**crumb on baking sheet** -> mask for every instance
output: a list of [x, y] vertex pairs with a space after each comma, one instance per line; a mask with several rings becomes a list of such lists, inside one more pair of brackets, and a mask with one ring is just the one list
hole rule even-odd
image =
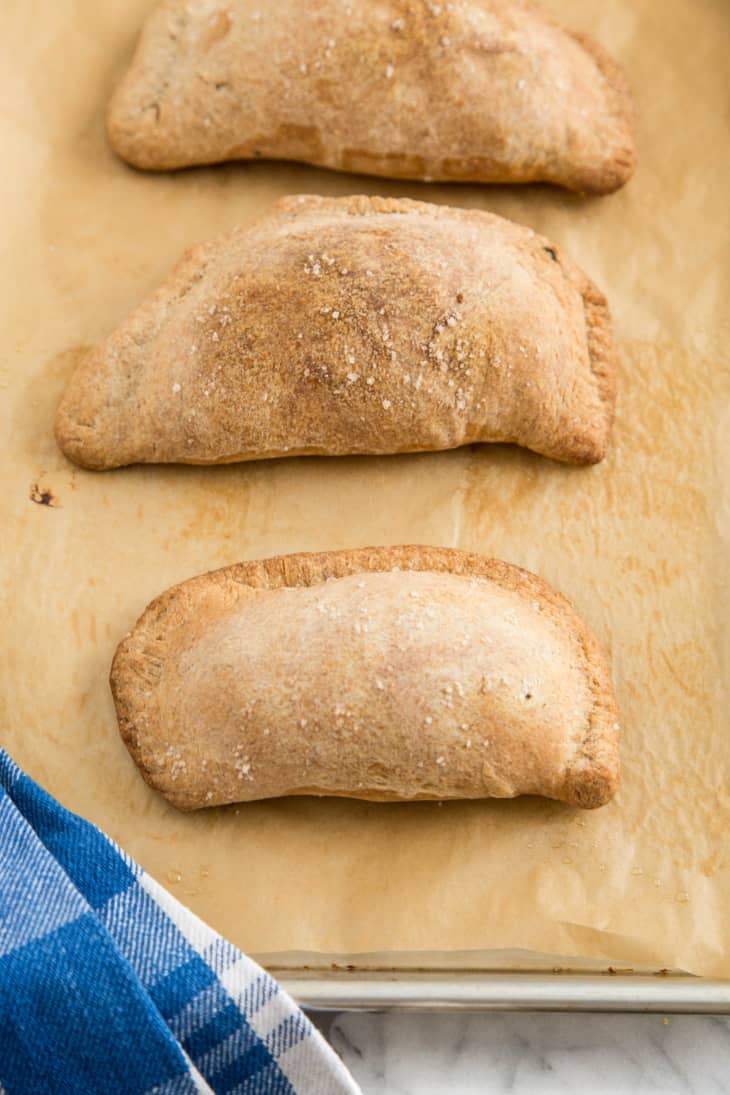
[[59, 508], [60, 504], [59, 500], [50, 487], [42, 486], [36, 481], [31, 484], [29, 494], [29, 499], [36, 504], [54, 508]]

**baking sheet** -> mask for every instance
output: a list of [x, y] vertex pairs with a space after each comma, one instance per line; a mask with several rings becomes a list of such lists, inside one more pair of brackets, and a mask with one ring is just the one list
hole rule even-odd
[[701, 979], [690, 975], [653, 976], [600, 974], [574, 974], [458, 971], [442, 972], [432, 969], [413, 973], [328, 970], [325, 974], [303, 968], [288, 969], [275, 967], [276, 978], [303, 1008], [326, 1011], [358, 1010], [377, 1011], [432, 1010], [509, 1011], [601, 1011], [720, 1014], [730, 1014], [730, 981]]
[[[590, 30], [627, 65], [639, 105], [639, 171], [627, 188], [612, 197], [588, 200], [547, 188], [434, 187], [329, 174], [302, 166], [254, 164], [154, 176], [133, 172], [116, 160], [103, 139], [103, 107], [152, 0], [40, 0], [0, 10], [3, 245], [0, 410], [5, 456], [0, 472], [0, 521], [3, 532], [0, 743], [69, 807], [100, 824], [192, 909], [249, 952], [389, 953], [469, 951], [477, 964], [495, 966], [510, 948], [570, 956], [583, 964], [681, 968], [705, 976], [730, 977], [728, 592], [730, 373], [728, 347], [728, 255], [726, 61], [730, 44], [730, 9], [723, 0], [589, 0], [556, 0], [548, 5], [567, 25]], [[136, 468], [100, 475], [73, 468], [56, 450], [51, 433], [54, 410], [79, 346], [101, 338], [161, 279], [186, 245], [250, 218], [287, 192], [386, 193], [489, 209], [528, 223], [561, 243], [610, 296], [620, 348], [620, 389], [614, 448], [603, 465], [572, 469], [505, 446], [382, 459], [292, 460], [212, 469]], [[457, 545], [528, 565], [570, 596], [610, 650], [624, 727], [624, 778], [615, 803], [590, 814], [545, 801], [388, 805], [293, 799], [182, 816], [144, 786], [118, 737], [106, 676], [115, 645], [154, 594], [201, 570], [278, 552], [405, 542]]]

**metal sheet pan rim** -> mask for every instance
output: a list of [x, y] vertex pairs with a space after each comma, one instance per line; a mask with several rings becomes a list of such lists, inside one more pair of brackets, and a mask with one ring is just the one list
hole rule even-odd
[[730, 1014], [730, 982], [705, 979], [688, 975], [646, 975], [495, 973], [384, 971], [336, 971], [328, 972], [278, 969], [272, 972], [302, 1007], [309, 1010], [416, 1011], [456, 1010], [469, 1011], [557, 1011]]

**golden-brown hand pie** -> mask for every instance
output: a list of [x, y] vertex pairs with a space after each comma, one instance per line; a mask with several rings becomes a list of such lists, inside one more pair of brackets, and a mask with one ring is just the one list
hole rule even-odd
[[285, 198], [263, 220], [190, 250], [164, 285], [145, 302], [103, 343], [86, 354], [70, 381], [57, 415], [56, 434], [63, 451], [79, 464], [99, 469], [140, 462], [220, 463], [299, 454], [379, 454], [452, 448], [474, 442], [509, 441], [572, 464], [596, 462], [606, 453], [614, 410], [614, 365], [608, 308], [602, 294], [558, 248], [528, 229], [494, 215], [409, 201], [358, 197], [339, 199]]
[[453, 549], [414, 547], [382, 547], [360, 550], [291, 555], [229, 567], [183, 583], [155, 599], [117, 650], [110, 677], [122, 736], [147, 782], [182, 810], [294, 794], [334, 795], [377, 800], [476, 798], [539, 794], [587, 808], [603, 805], [615, 792], [619, 774], [619, 725], [606, 658], [568, 601], [535, 575], [511, 565]]
[[547, 181], [582, 191], [608, 192], [624, 184], [634, 168], [633, 113], [626, 81], [618, 65], [589, 37], [564, 30], [526, 0], [464, 0], [437, 3], [415, 0], [165, 0], [148, 17], [132, 64], [112, 99], [107, 126], [112, 145], [128, 162], [144, 168], [165, 169], [237, 159], [266, 158], [304, 161], [334, 169], [395, 177], [452, 181], [511, 182]]

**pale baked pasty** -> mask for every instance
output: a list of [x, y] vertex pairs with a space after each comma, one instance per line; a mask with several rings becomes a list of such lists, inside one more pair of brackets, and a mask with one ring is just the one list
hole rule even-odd
[[360, 550], [291, 555], [232, 566], [185, 582], [154, 600], [116, 652], [110, 677], [121, 734], [146, 781], [182, 810], [293, 794], [334, 795], [377, 800], [476, 798], [539, 794], [591, 809], [609, 801], [619, 779], [619, 724], [609, 671], [600, 647], [567, 600], [534, 575], [509, 564], [448, 548], [385, 547]]
[[340, 170], [395, 177], [452, 181], [511, 182], [547, 181], [586, 192], [609, 192], [625, 183], [634, 167], [633, 110], [624, 75], [618, 65], [588, 36], [563, 30], [535, 5], [517, 0], [460, 0], [454, 3], [413, 0], [165, 0], [148, 17], [133, 61], [109, 105], [108, 130], [113, 148], [128, 161], [142, 168], [165, 169], [237, 159], [266, 158], [303, 161]]
[[614, 364], [608, 307], [601, 293], [561, 250], [530, 230], [488, 213], [392, 199], [294, 197], [283, 200], [261, 221], [189, 250], [166, 283], [103, 343], [86, 354], [69, 383], [57, 416], [56, 431], [61, 449], [78, 464], [100, 469], [141, 462], [219, 463], [298, 454], [379, 454], [452, 448], [474, 442], [510, 441], [563, 461], [586, 464], [600, 460], [607, 450], [614, 409]]

